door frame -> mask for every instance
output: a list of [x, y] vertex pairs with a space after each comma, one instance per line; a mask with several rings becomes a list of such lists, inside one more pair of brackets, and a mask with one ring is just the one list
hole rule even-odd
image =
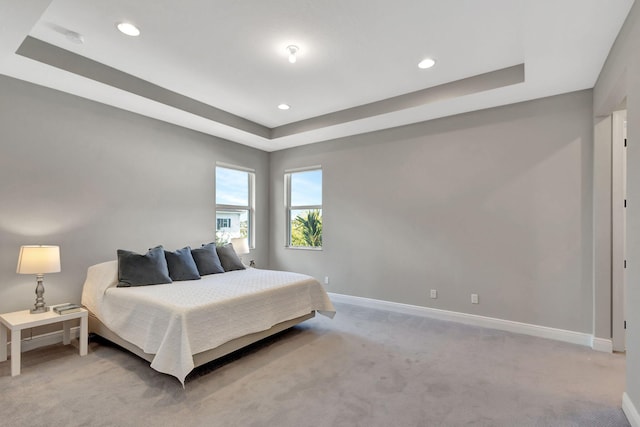
[[612, 299], [612, 345], [614, 351], [622, 352], [626, 351], [625, 306], [626, 282], [625, 277], [626, 253], [626, 147], [624, 142], [626, 138], [626, 110], [613, 111], [612, 117], [611, 172], [611, 187], [612, 255], [611, 261]]

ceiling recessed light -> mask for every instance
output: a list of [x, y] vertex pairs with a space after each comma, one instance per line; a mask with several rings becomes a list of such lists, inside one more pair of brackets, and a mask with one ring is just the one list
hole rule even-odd
[[283, 103], [281, 104], [279, 104], [278, 107], [280, 110], [286, 110], [290, 109], [290, 105]]
[[422, 69], [426, 69], [430, 68], [434, 66], [436, 62], [434, 59], [430, 58], [424, 58], [418, 65], [418, 67]]
[[118, 23], [117, 26], [118, 30], [124, 34], [135, 37], [140, 35], [140, 30], [134, 25], [130, 23], [126, 22], [121, 22], [123, 23]]

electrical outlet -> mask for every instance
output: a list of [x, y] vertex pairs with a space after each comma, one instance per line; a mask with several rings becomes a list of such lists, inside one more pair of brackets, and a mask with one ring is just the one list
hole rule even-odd
[[478, 294], [471, 294], [471, 303], [474, 304], [479, 304], [479, 299]]
[[325, 276], [324, 279], [324, 284], [327, 285], [329, 284], [329, 276]]
[[431, 289], [430, 294], [430, 298], [435, 299], [437, 298], [437, 290], [433, 289]]

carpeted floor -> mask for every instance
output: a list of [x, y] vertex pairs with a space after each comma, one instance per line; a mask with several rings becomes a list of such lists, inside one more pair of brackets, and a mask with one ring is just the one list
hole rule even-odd
[[0, 426], [343, 426], [630, 426], [619, 406], [624, 388], [624, 355], [600, 353], [584, 347], [510, 333], [336, 303], [338, 313], [333, 320], [320, 316], [240, 353], [198, 368], [188, 376], [185, 390], [175, 378], [155, 372], [144, 361], [104, 341], [92, 340], [87, 357], [79, 357], [76, 348], [57, 345], [24, 353], [22, 375], [10, 378], [10, 361], [0, 363]]

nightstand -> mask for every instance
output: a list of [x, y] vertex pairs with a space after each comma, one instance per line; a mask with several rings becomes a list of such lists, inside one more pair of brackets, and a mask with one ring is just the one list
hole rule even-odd
[[11, 375], [15, 376], [20, 374], [21, 364], [21, 331], [24, 329], [61, 322], [63, 323], [63, 344], [69, 345], [71, 336], [70, 331], [72, 320], [80, 318], [79, 351], [80, 356], [87, 355], [88, 337], [88, 311], [82, 308], [81, 311], [60, 315], [52, 310], [48, 312], [33, 314], [28, 310], [19, 311], [11, 313], [0, 314], [0, 362], [7, 360], [7, 339], [8, 331], [11, 331]]

